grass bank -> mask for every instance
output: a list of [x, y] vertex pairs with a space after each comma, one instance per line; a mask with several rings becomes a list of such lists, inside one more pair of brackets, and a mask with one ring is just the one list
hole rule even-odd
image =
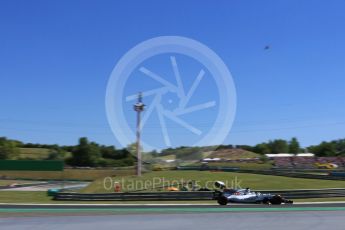
[[0, 178], [19, 179], [47, 180], [53, 180], [53, 179], [57, 180], [61, 179], [76, 180], [93, 180], [109, 176], [113, 176], [116, 177], [121, 176], [130, 175], [134, 174], [134, 169], [66, 169], [62, 172], [44, 171], [0, 171]]
[[[228, 186], [231, 187], [236, 184], [242, 188], [249, 187], [254, 190], [273, 189], [309, 189], [332, 188], [345, 188], [345, 181], [320, 180], [314, 179], [294, 178], [278, 176], [250, 174], [246, 173], [224, 172], [194, 171], [157, 171], [144, 174], [142, 177], [130, 176], [121, 176], [113, 177], [112, 181], [120, 182], [122, 186], [122, 191], [129, 191], [145, 189], [148, 191], [159, 191], [164, 190], [162, 186], [170, 184], [175, 184], [194, 180], [199, 187], [209, 187], [213, 188], [213, 182], [218, 181], [218, 180], [227, 182]], [[81, 190], [81, 192], [90, 193], [99, 193], [112, 192], [113, 190], [106, 189], [111, 186], [110, 180], [106, 181], [105, 182], [104, 178], [96, 180], [87, 187]]]

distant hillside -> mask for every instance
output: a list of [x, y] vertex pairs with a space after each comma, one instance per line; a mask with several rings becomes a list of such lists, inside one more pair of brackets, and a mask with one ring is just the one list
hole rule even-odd
[[[228, 160], [232, 160], [250, 158], [258, 158], [261, 156], [260, 155], [253, 152], [237, 148], [238, 149], [233, 149], [223, 148], [225, 149], [221, 149], [210, 151], [202, 151], [202, 154], [198, 154], [198, 152], [192, 153], [186, 153], [189, 155], [188, 160], [200, 160], [203, 158], [219, 158]], [[174, 153], [167, 155], [158, 157], [155, 159], [168, 160], [173, 160], [177, 159], [176, 155], [179, 155], [181, 158], [181, 153], [179, 153], [177, 149], [175, 155]]]
[[43, 148], [19, 148], [19, 153], [16, 155], [11, 157], [14, 159], [33, 159], [42, 160], [48, 158], [50, 151], [49, 149]]
[[[12, 160], [25, 160], [23, 159], [32, 160], [44, 160], [48, 159], [50, 154], [51, 154], [52, 150], [47, 148], [18, 148], [19, 152], [18, 150], [15, 154], [14, 153], [11, 157]], [[66, 157], [65, 158], [70, 156], [71, 155], [68, 151], [64, 157]]]
[[260, 156], [260, 155], [246, 150], [240, 149], [218, 149], [220, 150], [213, 151], [206, 157], [211, 158], [219, 158], [231, 160], [249, 158], [259, 158]]

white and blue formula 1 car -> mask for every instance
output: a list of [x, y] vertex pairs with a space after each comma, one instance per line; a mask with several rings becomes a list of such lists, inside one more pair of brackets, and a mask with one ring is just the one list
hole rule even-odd
[[270, 204], [274, 205], [287, 204], [292, 204], [293, 202], [292, 200], [288, 200], [279, 195], [269, 194], [265, 194], [258, 192], [254, 192], [249, 189], [250, 188], [242, 189], [226, 189], [224, 183], [219, 181], [217, 181], [215, 185], [219, 188], [223, 190], [223, 191], [219, 193], [219, 195], [217, 199], [218, 204], [222, 205], [226, 205], [229, 203], [236, 203], [259, 204]]

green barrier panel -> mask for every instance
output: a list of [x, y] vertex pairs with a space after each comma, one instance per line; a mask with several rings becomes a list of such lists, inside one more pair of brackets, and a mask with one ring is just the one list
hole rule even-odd
[[63, 171], [64, 167], [64, 162], [62, 161], [54, 161], [30, 160], [0, 160], [0, 170], [12, 170], [33, 171]]
[[47, 196], [52, 196], [52, 197], [58, 194], [61, 190], [62, 189], [53, 188], [55, 189], [48, 189], [47, 194]]

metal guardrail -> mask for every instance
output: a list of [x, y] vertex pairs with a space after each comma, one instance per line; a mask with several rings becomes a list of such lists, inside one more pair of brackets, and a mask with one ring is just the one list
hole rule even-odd
[[[57, 193], [54, 197], [55, 200], [84, 201], [192, 201], [213, 200], [217, 199], [220, 193], [212, 191], [197, 191], [195, 192], [157, 192], [135, 193], [105, 193], [93, 194], [71, 193]], [[345, 197], [345, 189], [341, 188], [336, 188], [332, 189], [313, 189], [291, 190], [266, 190], [256, 191], [263, 193], [279, 194], [288, 199], [318, 198]]]
[[86, 201], [144, 201], [160, 201], [167, 200], [165, 201], [181, 200], [185, 201], [198, 200], [212, 200], [214, 196], [214, 192], [210, 191], [202, 191], [198, 192], [150, 192], [142, 193], [144, 192], [136, 193], [106, 193], [92, 194], [70, 193], [57, 193], [54, 197], [55, 200], [65, 200]]
[[345, 197], [345, 189], [341, 188], [334, 188], [330, 189], [310, 189], [290, 190], [263, 190], [258, 192], [265, 193], [278, 194], [288, 199], [294, 199], [315, 198], [322, 198], [341, 197]]

